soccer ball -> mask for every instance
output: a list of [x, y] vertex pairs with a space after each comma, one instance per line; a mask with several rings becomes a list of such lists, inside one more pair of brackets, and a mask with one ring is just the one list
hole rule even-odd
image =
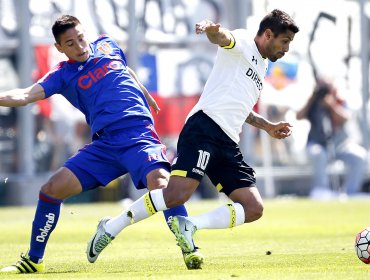
[[367, 227], [367, 228], [358, 233], [356, 237], [355, 244], [355, 250], [359, 259], [366, 264], [370, 264], [370, 227]]

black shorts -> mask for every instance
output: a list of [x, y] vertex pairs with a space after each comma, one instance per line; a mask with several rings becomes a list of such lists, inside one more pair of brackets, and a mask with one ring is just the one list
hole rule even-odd
[[237, 144], [209, 117], [203, 111], [199, 111], [188, 119], [180, 134], [177, 147], [178, 156], [173, 163], [171, 175], [175, 175], [192, 178], [200, 181], [206, 173], [211, 181], [216, 187], [218, 191], [223, 192], [228, 195], [234, 190], [240, 188], [249, 187], [256, 182], [255, 173], [253, 169], [244, 162], [243, 157]]

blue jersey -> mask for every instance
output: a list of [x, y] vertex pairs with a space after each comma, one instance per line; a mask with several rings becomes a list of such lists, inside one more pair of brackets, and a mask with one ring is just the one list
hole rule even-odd
[[56, 93], [61, 94], [75, 107], [81, 111], [85, 116], [87, 122], [91, 128], [92, 134], [104, 128], [120, 129], [145, 124], [153, 124], [153, 120], [149, 106], [143, 93], [136, 81], [132, 78], [127, 69], [127, 64], [125, 56], [123, 52], [116, 42], [110, 37], [103, 35], [95, 41], [90, 44], [91, 53], [89, 58], [86, 62], [66, 61], [61, 62], [38, 82], [44, 89], [46, 98]]

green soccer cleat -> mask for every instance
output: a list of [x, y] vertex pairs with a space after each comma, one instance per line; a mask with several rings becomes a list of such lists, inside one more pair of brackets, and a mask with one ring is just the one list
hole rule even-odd
[[203, 263], [204, 259], [204, 256], [200, 252], [195, 249], [194, 251], [189, 253], [185, 253], [183, 252], [184, 261], [186, 265], [189, 270], [201, 269], [203, 267], [201, 267]]
[[21, 256], [21, 260], [19, 260], [16, 264], [2, 268], [0, 271], [0, 275], [8, 273], [9, 274], [32, 273], [40, 273], [44, 272], [45, 268], [45, 266], [44, 262], [38, 263], [38, 264], [31, 261], [27, 253], [25, 256], [22, 252]]
[[88, 261], [93, 264], [97, 259], [99, 255], [103, 250], [114, 238], [113, 236], [106, 232], [104, 227], [106, 223], [111, 219], [109, 218], [103, 218], [99, 223], [97, 227], [97, 231], [88, 243], [86, 252]]
[[171, 228], [175, 235], [177, 241], [183, 253], [191, 253], [195, 251], [195, 248], [193, 242], [193, 238], [192, 238], [197, 229], [195, 225], [193, 224], [183, 216], [174, 216], [171, 222]]

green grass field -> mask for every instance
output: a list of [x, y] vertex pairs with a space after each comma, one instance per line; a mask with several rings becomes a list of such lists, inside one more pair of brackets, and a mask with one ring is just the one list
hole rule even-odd
[[[0, 275], [0, 279], [191, 279], [336, 279], [370, 279], [370, 265], [366, 265], [357, 259], [353, 246], [356, 233], [370, 225], [370, 200], [353, 200], [345, 202], [316, 202], [300, 199], [278, 199], [265, 201], [265, 213], [261, 220], [232, 229], [198, 231], [194, 238], [206, 257], [203, 269], [198, 271], [188, 271], [183, 262], [179, 247], [175, 246], [175, 240], [166, 225], [161, 213], [124, 230], [102, 254], [95, 264], [88, 263], [85, 254], [86, 243], [95, 230], [97, 222], [102, 216], [118, 214], [121, 210], [120, 203], [82, 204], [67, 204], [63, 206], [59, 224], [50, 239], [46, 254], [47, 273], [36, 275]], [[17, 262], [20, 252], [26, 252], [34, 211], [34, 207], [0, 207], [0, 267]], [[224, 203], [219, 200], [190, 202], [187, 210], [192, 215], [206, 211]]]

